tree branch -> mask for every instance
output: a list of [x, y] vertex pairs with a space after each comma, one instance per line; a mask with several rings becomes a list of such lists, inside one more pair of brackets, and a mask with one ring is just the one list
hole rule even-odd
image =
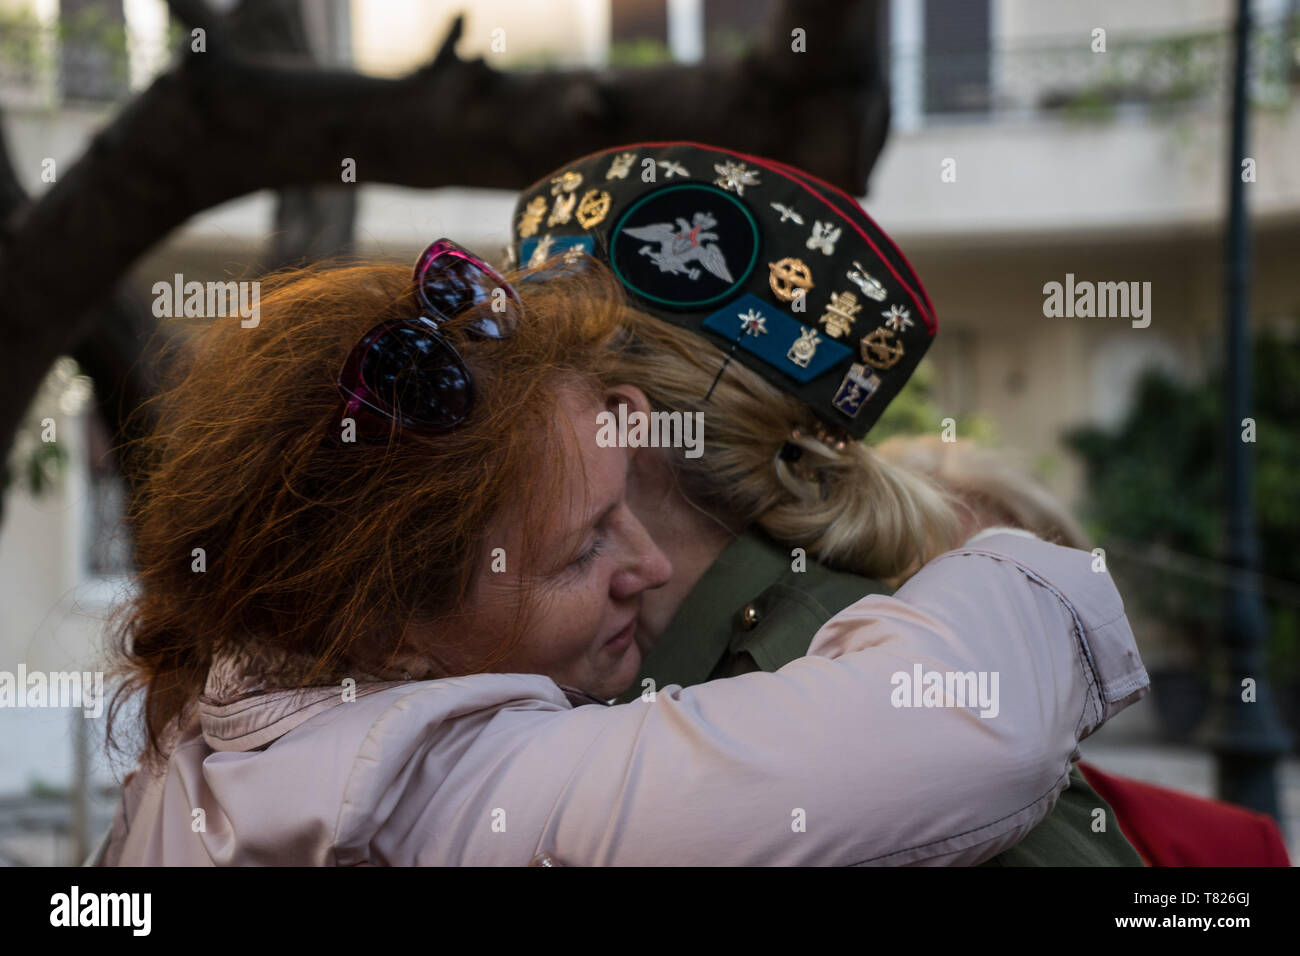
[[[25, 408], [52, 361], [87, 335], [97, 308], [140, 256], [193, 214], [260, 189], [340, 183], [342, 161], [355, 159], [359, 182], [431, 188], [453, 184], [518, 189], [578, 155], [626, 142], [671, 139], [694, 140], [778, 158], [861, 195], [888, 117], [884, 89], [875, 60], [875, 3], [836, 0], [778, 3], [765, 43], [736, 62], [632, 70], [505, 73], [453, 53], [464, 26], [457, 17], [432, 63], [396, 81], [337, 71], [297, 70], [207, 54], [191, 54], [132, 101], [93, 141], [84, 156], [38, 200], [7, 219], [0, 235], [0, 354], [20, 356], [0, 379], [0, 403], [11, 409]], [[10, 447], [18, 415], [0, 419], [0, 450]], [[798, 25], [806, 31], [808, 53], [791, 53], [789, 31]], [[180, 3], [193, 16], [203, 16], [203, 4]]]

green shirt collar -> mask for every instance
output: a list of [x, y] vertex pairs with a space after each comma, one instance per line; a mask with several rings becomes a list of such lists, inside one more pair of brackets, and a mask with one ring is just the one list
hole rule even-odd
[[[654, 679], [656, 689], [669, 684], [691, 685], [707, 681], [726, 654], [733, 635], [738, 611], [764, 591], [779, 576], [790, 569], [790, 555], [759, 530], [752, 528], [741, 533], [728, 544], [690, 592], [662, 636], [643, 662], [636, 684], [622, 700], [634, 699], [642, 693], [644, 678]], [[672, 675], [671, 679], [661, 680], [657, 675]]]

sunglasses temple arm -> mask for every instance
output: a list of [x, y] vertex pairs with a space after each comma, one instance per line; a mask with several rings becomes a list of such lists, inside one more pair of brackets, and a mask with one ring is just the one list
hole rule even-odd
[[354, 394], [351, 394], [345, 407], [343, 413], [341, 421], [351, 417], [355, 422], [355, 416], [361, 406], [361, 399]]

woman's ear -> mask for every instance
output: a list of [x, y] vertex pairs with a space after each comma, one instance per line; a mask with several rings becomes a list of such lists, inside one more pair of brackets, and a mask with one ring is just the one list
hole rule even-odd
[[[645, 510], [646, 502], [652, 502], [655, 508], [662, 507], [663, 500], [673, 486], [672, 476], [665, 464], [659, 449], [648, 447], [633, 447], [628, 449], [630, 466], [628, 489], [629, 500], [644, 523], [649, 512]], [[603, 395], [606, 410], [617, 417], [621, 406], [626, 408], [625, 415], [630, 417], [636, 411], [648, 417], [652, 414], [651, 404], [645, 393], [639, 387], [629, 384], [620, 384], [606, 388]]]
[[648, 398], [640, 388], [630, 384], [618, 384], [605, 389], [604, 396], [605, 408], [617, 414], [619, 406], [628, 406], [628, 412], [639, 411], [648, 416], [651, 412], [651, 406]]

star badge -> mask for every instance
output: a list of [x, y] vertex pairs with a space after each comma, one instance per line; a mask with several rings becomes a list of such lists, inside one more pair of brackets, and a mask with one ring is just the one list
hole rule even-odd
[[746, 313], [740, 315], [742, 332], [756, 337], [761, 334], [766, 334], [767, 330], [765, 327], [766, 318], [752, 308]]

